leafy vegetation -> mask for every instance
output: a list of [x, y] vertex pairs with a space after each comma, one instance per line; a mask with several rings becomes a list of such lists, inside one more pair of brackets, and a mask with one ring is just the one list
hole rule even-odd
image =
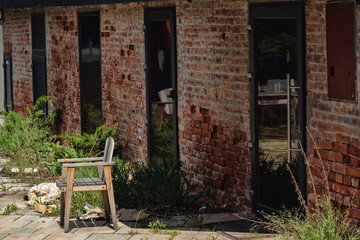
[[[315, 199], [313, 203], [313, 209], [309, 209], [303, 198], [292, 173], [289, 166], [287, 165], [288, 170], [291, 174], [302, 209], [295, 210], [285, 209], [278, 215], [263, 214], [266, 220], [261, 222], [260, 225], [266, 229], [273, 232], [279, 233], [283, 239], [294, 240], [308, 240], [306, 239], [317, 240], [327, 239], [336, 240], [351, 240], [360, 239], [360, 228], [356, 229], [352, 223], [347, 211], [342, 210], [340, 205], [336, 205], [331, 201], [330, 196], [329, 185], [325, 167], [322, 165], [322, 176], [327, 189], [327, 194], [323, 195], [316, 195], [314, 179], [310, 169], [310, 164], [300, 142], [299, 142], [304, 157], [311, 186], [315, 194]], [[320, 163], [323, 164], [323, 161], [319, 152], [316, 144], [309, 130], [307, 130], [315, 147], [317, 154], [320, 158]]]
[[207, 191], [203, 191], [203, 193], [195, 196], [190, 194], [190, 181], [187, 174], [181, 170], [181, 165], [178, 163], [174, 163], [173, 158], [166, 158], [161, 162], [155, 161], [144, 164], [134, 164], [120, 160], [114, 168], [113, 166], [113, 179], [115, 199], [118, 205], [127, 208], [133, 208], [142, 209], [149, 208], [168, 211], [181, 210], [197, 207], [207, 195]]
[[[77, 134], [68, 132], [64, 135], [55, 135], [55, 126], [59, 119], [59, 113], [52, 113], [44, 117], [43, 104], [51, 104], [48, 97], [41, 97], [34, 106], [28, 108], [26, 117], [14, 112], [0, 112], [4, 115], [6, 124], [0, 127], [0, 134], [5, 137], [0, 138], [0, 155], [11, 159], [10, 163], [4, 167], [5, 171], [10, 174], [13, 167], [19, 167], [19, 174], [23, 174], [24, 167], [35, 167], [39, 168], [39, 173], [32, 173], [30, 180], [37, 184], [42, 179], [50, 177], [54, 179], [61, 175], [61, 166], [56, 160], [66, 158], [82, 158], [102, 155], [106, 140], [110, 136], [117, 138], [117, 125], [108, 128], [104, 126], [97, 127], [92, 133]], [[187, 210], [197, 206], [206, 194], [195, 196], [190, 194], [188, 174], [181, 170], [181, 164], [174, 161], [172, 154], [167, 154], [162, 151], [155, 155], [157, 160], [146, 164], [134, 163], [114, 158], [117, 164], [112, 169], [115, 198], [119, 207], [143, 209], [150, 207], [160, 210], [172, 211], [177, 210]], [[73, 192], [71, 211], [73, 216], [82, 213], [86, 203], [99, 207], [103, 207], [102, 195], [98, 192]], [[172, 141], [172, 126], [171, 121], [165, 120], [161, 129], [155, 129], [156, 144], [170, 151], [173, 144], [167, 140]], [[90, 177], [98, 177], [98, 168], [75, 168], [75, 178]], [[115, 156], [122, 149], [118, 148], [114, 152]], [[58, 214], [56, 210], [53, 214]]]
[[7, 205], [4, 210], [3, 210], [1, 214], [4, 215], [8, 215], [13, 212], [16, 213], [16, 212], [18, 208], [15, 204], [9, 204], [11, 205]]
[[84, 132], [90, 134], [94, 133], [97, 129], [98, 127], [103, 125], [102, 115], [102, 111], [94, 106], [94, 105], [88, 102], [87, 102], [85, 98], [83, 98], [82, 111], [82, 115], [84, 120], [83, 124], [84, 130]]

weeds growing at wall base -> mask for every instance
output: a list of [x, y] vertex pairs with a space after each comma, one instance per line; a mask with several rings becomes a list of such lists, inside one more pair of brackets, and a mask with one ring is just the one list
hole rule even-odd
[[[16, 175], [16, 177], [27, 178], [34, 184], [47, 181], [53, 181], [61, 175], [61, 164], [57, 163], [58, 159], [102, 156], [106, 140], [110, 135], [116, 139], [117, 134], [116, 125], [110, 127], [100, 126], [92, 133], [75, 134], [69, 132], [64, 135], [55, 135], [55, 129], [60, 117], [60, 112], [50, 113], [46, 118], [42, 109], [45, 104], [52, 104], [48, 97], [43, 96], [31, 107], [27, 109], [27, 116], [22, 116], [15, 112], [0, 112], [4, 117], [5, 125], [0, 127], [0, 156], [12, 160], [4, 168], [4, 172], [10, 175]], [[119, 207], [144, 209], [149, 207], [167, 211], [184, 211], [198, 206], [203, 198], [206, 197], [206, 191], [196, 196], [190, 195], [188, 174], [182, 171], [180, 163], [174, 162], [172, 157], [163, 157], [162, 161], [156, 161], [145, 164], [136, 164], [115, 158], [116, 166], [112, 167], [112, 172], [116, 203]], [[84, 211], [83, 207], [87, 203], [94, 206], [103, 207], [103, 201], [100, 192], [74, 192], [72, 199], [71, 211], [73, 216], [80, 214]], [[75, 178], [85, 178], [98, 177], [98, 168], [76, 168], [75, 173]], [[28, 167], [38, 168], [40, 172], [25, 175], [23, 170]], [[114, 150], [114, 155], [120, 152], [122, 148], [118, 147]], [[13, 167], [19, 169], [18, 173], [10, 172]]]
[[[300, 240], [321, 240], [325, 239], [334, 240], [356, 240], [360, 239], [360, 228], [356, 229], [352, 224], [347, 211], [343, 211], [331, 201], [327, 173], [324, 166], [322, 168], [322, 176], [328, 193], [324, 195], [316, 195], [314, 179], [310, 167], [309, 161], [300, 143], [302, 151], [307, 168], [308, 175], [312, 189], [316, 196], [314, 200], [314, 206], [312, 210], [310, 210], [305, 202], [301, 192], [297, 190], [302, 209], [294, 210], [285, 209], [278, 215], [263, 214], [266, 221], [261, 221], [259, 225], [270, 231], [280, 234], [283, 239]], [[324, 163], [319, 153], [318, 148], [309, 130], [307, 129], [308, 132], [320, 159], [320, 163]], [[295, 178], [292, 179], [296, 186]], [[295, 188], [299, 189], [297, 185]]]

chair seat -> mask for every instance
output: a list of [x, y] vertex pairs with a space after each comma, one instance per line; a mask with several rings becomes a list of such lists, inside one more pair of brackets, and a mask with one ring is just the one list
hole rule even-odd
[[[74, 179], [73, 182], [73, 191], [78, 191], [97, 190], [106, 190], [106, 183], [99, 178], [81, 178], [79, 179]], [[62, 192], [66, 192], [67, 182], [67, 180], [65, 179], [58, 179], [57, 178], [56, 183], [58, 187]]]

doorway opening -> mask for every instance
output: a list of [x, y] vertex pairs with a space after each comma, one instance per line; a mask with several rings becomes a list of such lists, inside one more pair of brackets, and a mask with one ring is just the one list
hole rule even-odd
[[250, 9], [252, 31], [251, 32], [251, 54], [252, 58], [251, 67], [253, 74], [251, 81], [252, 97], [251, 108], [252, 112], [251, 133], [254, 144], [252, 151], [253, 185], [254, 193], [254, 211], [262, 210], [272, 212], [280, 210], [284, 207], [289, 208], [300, 207], [294, 183], [288, 168], [289, 167], [301, 191], [306, 199], [306, 177], [303, 157], [301, 151], [301, 144], [305, 149], [305, 88], [304, 67], [303, 12], [303, 5], [252, 5]]
[[101, 72], [100, 23], [100, 16], [99, 12], [91, 12], [87, 13], [82, 13], [78, 15], [79, 30], [79, 43], [80, 75], [80, 89], [81, 111], [81, 132], [94, 133], [97, 127], [101, 126], [103, 124], [102, 113], [102, 87]]
[[175, 16], [175, 11], [172, 9], [147, 9], [145, 12], [145, 23], [146, 55], [147, 102], [148, 141], [148, 156], [151, 161], [176, 161], [178, 158], [178, 137], [177, 114], [177, 85], [176, 62]]
[[[34, 103], [42, 96], [47, 96], [47, 82], [46, 59], [46, 40], [45, 17], [45, 13], [40, 14], [32, 15], [31, 23], [32, 31], [32, 63], [33, 85], [33, 95]], [[43, 109], [43, 117], [45, 117], [48, 112], [48, 108], [47, 103], [40, 107]]]

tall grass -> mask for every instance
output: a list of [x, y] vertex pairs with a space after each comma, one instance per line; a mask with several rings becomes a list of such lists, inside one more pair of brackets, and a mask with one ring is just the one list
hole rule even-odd
[[[321, 175], [325, 182], [326, 194], [318, 195], [315, 190], [315, 184], [309, 161], [302, 147], [301, 142], [300, 144], [306, 165], [311, 187], [315, 195], [315, 197], [312, 210], [308, 208], [300, 191], [297, 191], [303, 211], [299, 209], [294, 211], [287, 209], [281, 211], [280, 215], [271, 214], [263, 214], [266, 221], [263, 221], [259, 224], [266, 229], [273, 232], [279, 233], [283, 239], [300, 240], [351, 240], [360, 239], [360, 228], [358, 229], [353, 225], [347, 211], [341, 210], [340, 205], [336, 205], [331, 201], [328, 178], [328, 174], [325, 168], [315, 140], [308, 129], [307, 129], [318, 156], [323, 167]], [[297, 190], [298, 188], [295, 178], [292, 178]], [[292, 176], [290, 168], [288, 168]]]

